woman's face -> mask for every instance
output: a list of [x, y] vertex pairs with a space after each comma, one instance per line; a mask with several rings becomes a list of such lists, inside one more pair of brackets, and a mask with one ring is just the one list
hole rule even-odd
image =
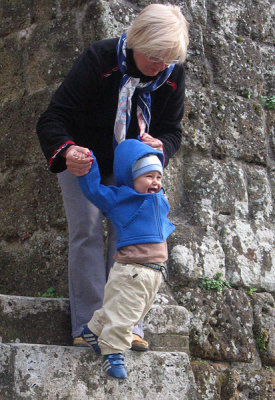
[[147, 76], [155, 76], [160, 72], [167, 68], [169, 64], [163, 59], [160, 59], [150, 58], [144, 54], [140, 52], [133, 50], [133, 56], [137, 67], [141, 73]]

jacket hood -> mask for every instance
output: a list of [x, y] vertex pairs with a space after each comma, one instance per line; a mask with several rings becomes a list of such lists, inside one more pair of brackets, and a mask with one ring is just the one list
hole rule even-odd
[[164, 163], [164, 158], [163, 153], [147, 145], [136, 139], [126, 139], [117, 146], [114, 153], [114, 174], [115, 182], [116, 186], [120, 186], [125, 185], [133, 188], [132, 166], [137, 160], [146, 155], [153, 154], [157, 155], [161, 162], [163, 167]]

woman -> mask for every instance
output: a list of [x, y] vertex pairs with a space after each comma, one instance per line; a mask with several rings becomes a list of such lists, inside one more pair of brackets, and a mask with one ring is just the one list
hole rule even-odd
[[[115, 249], [115, 233], [112, 226], [108, 225], [108, 247], [105, 261], [102, 222], [102, 213], [81, 194], [76, 177], [86, 175], [92, 165], [88, 149], [92, 149], [97, 159], [104, 185], [113, 184], [112, 170], [114, 147], [126, 138], [141, 138], [143, 142], [164, 153], [166, 166], [181, 144], [181, 129], [180, 124], [183, 116], [184, 106], [185, 74], [183, 65], [189, 41], [187, 23], [179, 8], [173, 5], [151, 4], [141, 11], [128, 31], [120, 38], [103, 40], [93, 43], [74, 64], [69, 74], [53, 96], [48, 108], [41, 116], [37, 125], [37, 133], [51, 172], [58, 173], [58, 180], [61, 187], [69, 231], [69, 258], [68, 263], [73, 345], [87, 345], [80, 336], [84, 325], [90, 320], [94, 312], [102, 306], [104, 288], [113, 260]], [[148, 350], [148, 344], [143, 338], [142, 325], [134, 328], [132, 346], [133, 350]], [[83, 157], [74, 158], [74, 151], [83, 152]]]

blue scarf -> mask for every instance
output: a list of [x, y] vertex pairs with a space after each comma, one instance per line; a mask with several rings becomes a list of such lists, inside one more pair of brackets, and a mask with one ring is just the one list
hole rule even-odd
[[120, 38], [117, 47], [117, 51], [119, 68], [123, 76], [120, 83], [118, 106], [114, 128], [114, 146], [125, 140], [128, 128], [130, 124], [132, 103], [131, 99], [136, 89], [138, 90], [137, 109], [137, 115], [140, 131], [140, 137], [145, 132], [149, 133], [149, 128], [151, 117], [151, 96], [150, 92], [155, 90], [165, 83], [173, 70], [174, 65], [170, 65], [160, 74], [156, 80], [148, 82], [140, 82], [140, 78], [129, 77], [126, 73], [126, 59], [127, 37], [125, 32]]

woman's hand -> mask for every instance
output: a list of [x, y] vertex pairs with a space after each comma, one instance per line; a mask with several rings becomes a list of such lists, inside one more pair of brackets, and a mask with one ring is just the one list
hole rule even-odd
[[163, 145], [161, 141], [161, 140], [158, 139], [153, 137], [147, 133], [144, 133], [141, 137], [141, 141], [146, 144], [154, 148], [155, 149], [160, 151], [163, 152]]
[[93, 160], [91, 157], [91, 152], [86, 148], [78, 146], [73, 145], [64, 151], [63, 155], [66, 160], [66, 165], [69, 172], [76, 176], [81, 176], [86, 175], [89, 171], [91, 167]]

